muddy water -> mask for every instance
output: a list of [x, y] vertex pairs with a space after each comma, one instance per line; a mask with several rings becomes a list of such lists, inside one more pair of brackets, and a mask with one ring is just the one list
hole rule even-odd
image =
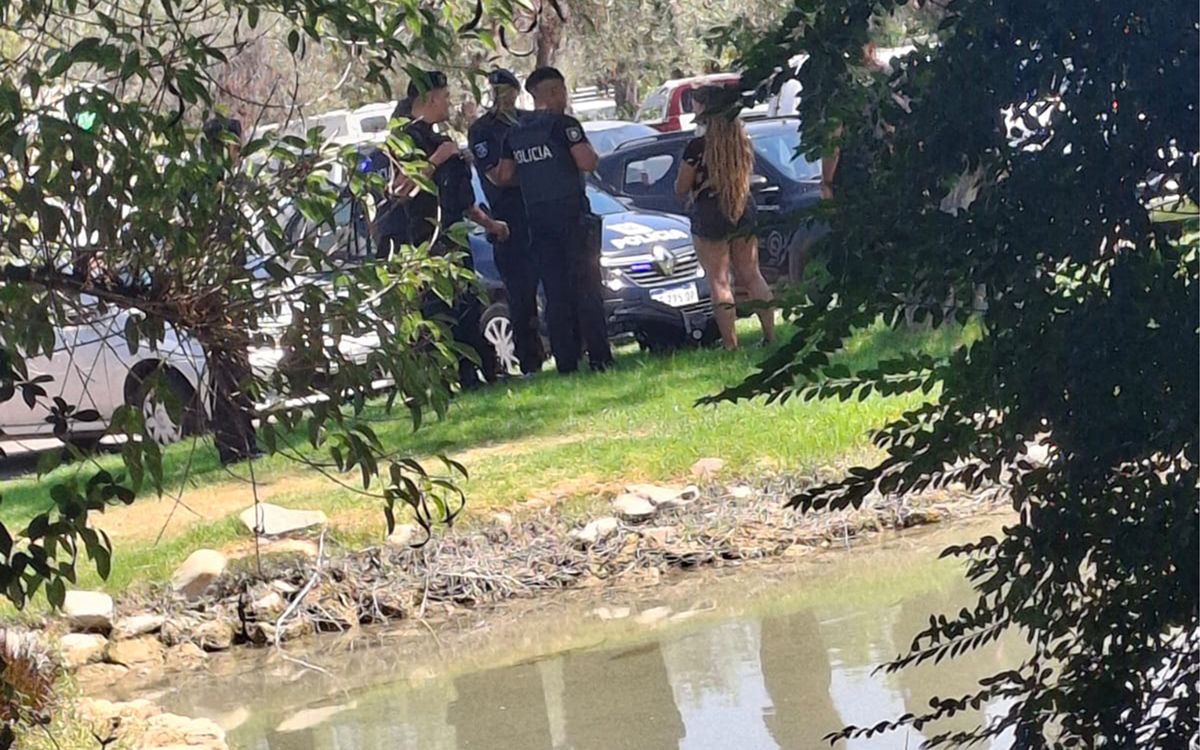
[[[934, 561], [944, 545], [977, 537], [983, 529], [971, 527], [903, 537], [843, 554], [824, 554], [769, 568], [743, 568], [682, 576], [670, 585], [619, 593], [595, 590], [511, 605], [493, 613], [476, 613], [436, 632], [418, 625], [390, 633], [330, 640], [293, 655], [330, 671], [326, 675], [271, 654], [232, 658], [214, 663], [210, 672], [162, 687], [155, 697], [170, 709], [214, 719], [228, 729], [231, 746], [256, 750], [441, 750], [472, 748], [530, 750], [787, 749], [828, 747], [821, 736], [848, 723], [869, 724], [926, 708], [931, 695], [958, 696], [974, 688], [976, 679], [1018, 661], [1020, 644], [1009, 641], [952, 663], [883, 675], [874, 668], [903, 650], [933, 612], [953, 612], [970, 600], [955, 564]], [[1003, 708], [990, 706], [933, 729], [851, 741], [849, 748], [914, 748], [935, 732], [969, 728]], [[1009, 747], [1007, 738], [991, 747]]]

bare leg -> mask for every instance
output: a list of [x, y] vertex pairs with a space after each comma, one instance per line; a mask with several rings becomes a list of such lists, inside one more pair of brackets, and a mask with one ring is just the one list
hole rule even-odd
[[[749, 298], [756, 301], [769, 302], [773, 299], [773, 294], [762, 273], [759, 265], [757, 239], [753, 236], [735, 239], [730, 243], [732, 263], [735, 278], [738, 284], [746, 288]], [[765, 343], [772, 343], [775, 339], [775, 309], [769, 307], [757, 310]]]
[[694, 237], [694, 245], [700, 263], [709, 282], [714, 306], [714, 314], [724, 347], [731, 351], [737, 349], [738, 344], [735, 326], [736, 322], [736, 315], [734, 307], [734, 296], [729, 274], [730, 268], [730, 246], [727, 242]]

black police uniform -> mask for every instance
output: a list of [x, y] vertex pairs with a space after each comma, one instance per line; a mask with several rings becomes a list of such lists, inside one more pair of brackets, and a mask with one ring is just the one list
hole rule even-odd
[[[455, 156], [438, 166], [431, 177], [438, 191], [436, 196], [424, 191], [419, 192], [405, 207], [407, 222], [407, 241], [414, 245], [430, 242], [439, 226], [442, 232], [430, 250], [433, 255], [444, 254], [456, 248], [446, 233], [451, 226], [462, 219], [465, 213], [475, 202], [468, 163], [460, 156]], [[481, 323], [482, 306], [474, 291], [465, 290], [456, 296], [452, 308], [434, 294], [428, 294], [422, 312], [427, 318], [444, 317], [450, 319], [454, 340], [471, 348], [480, 359], [480, 368], [488, 382], [496, 378], [497, 368], [495, 351], [482, 336]], [[413, 121], [404, 127], [414, 145], [431, 156], [441, 144], [451, 140], [434, 131], [431, 125], [423, 121]], [[475, 364], [465, 357], [459, 360], [460, 383], [465, 389], [480, 385]], [[468, 269], [475, 269], [468, 251], [461, 260]]]
[[598, 240], [589, 242], [590, 207], [586, 196], [584, 176], [575, 165], [569, 148], [587, 141], [582, 126], [574, 117], [545, 111], [537, 111], [525, 117], [510, 131], [502, 156], [515, 161], [518, 180], [524, 197], [534, 253], [540, 265], [545, 294], [552, 350], [560, 373], [577, 371], [581, 351], [580, 339], [582, 335], [593, 371], [606, 369], [612, 362], [603, 303]]
[[[515, 349], [523, 374], [540, 371], [544, 356], [538, 323], [537, 292], [540, 281], [537, 262], [533, 255], [522, 193], [519, 186], [498, 187], [487, 178], [487, 172], [497, 166], [501, 158], [503, 145], [513, 124], [506, 115], [488, 111], [470, 126], [468, 137], [470, 148], [475, 160], [475, 166], [493, 217], [508, 224], [510, 232], [509, 240], [493, 242], [497, 267], [506, 288]], [[527, 116], [529, 112], [517, 112], [517, 118]]]

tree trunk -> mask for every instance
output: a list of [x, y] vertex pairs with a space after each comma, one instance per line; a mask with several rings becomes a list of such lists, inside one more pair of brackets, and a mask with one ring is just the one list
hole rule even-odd
[[[536, 35], [536, 67], [553, 66], [560, 46], [565, 19], [565, 9], [560, 5], [548, 3], [543, 3], [539, 13]], [[558, 14], [562, 11], [563, 17]]]

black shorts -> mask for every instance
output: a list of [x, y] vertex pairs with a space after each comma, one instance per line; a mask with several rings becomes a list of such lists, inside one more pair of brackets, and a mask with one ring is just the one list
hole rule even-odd
[[736, 235], [752, 235], [756, 224], [756, 208], [752, 200], [748, 200], [742, 216], [736, 223], [729, 221], [721, 209], [717, 197], [700, 197], [695, 202], [689, 214], [692, 226], [692, 234], [698, 238], [713, 241], [728, 241]]

